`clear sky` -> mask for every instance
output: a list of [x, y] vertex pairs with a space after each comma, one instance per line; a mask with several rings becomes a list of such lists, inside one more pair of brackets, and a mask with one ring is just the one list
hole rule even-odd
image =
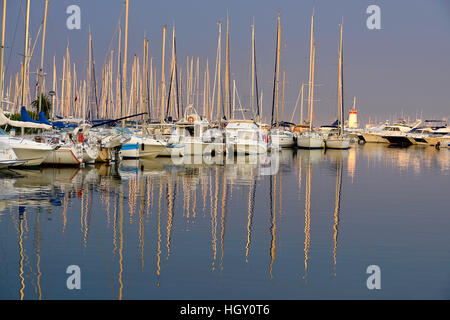
[[[450, 117], [450, 1], [442, 0], [369, 0], [305, 0], [299, 1], [239, 0], [218, 1], [212, 0], [168, 0], [162, 1], [130, 0], [129, 31], [129, 59], [135, 54], [142, 56], [144, 34], [150, 38], [150, 53], [157, 65], [161, 66], [162, 27], [166, 25], [168, 30], [166, 43], [170, 44], [171, 27], [175, 22], [179, 65], [185, 69], [186, 56], [199, 56], [202, 70], [208, 57], [212, 71], [215, 63], [218, 30], [217, 21], [225, 22], [228, 10], [230, 23], [231, 61], [232, 75], [237, 84], [242, 104], [248, 104], [250, 80], [250, 52], [251, 24], [254, 17], [258, 66], [258, 80], [263, 93], [263, 112], [268, 117], [271, 111], [277, 13], [280, 9], [282, 30], [281, 71], [286, 71], [285, 120], [290, 120], [301, 83], [307, 81], [308, 71], [310, 15], [315, 10], [316, 72], [315, 116], [319, 124], [331, 123], [336, 116], [337, 102], [337, 76], [339, 24], [344, 18], [344, 85], [346, 106], [350, 106], [356, 96], [360, 120], [387, 120], [409, 114], [413, 118], [422, 113], [424, 118]], [[85, 73], [88, 54], [88, 34], [90, 26], [93, 34], [96, 71], [99, 75], [110, 48], [117, 50], [117, 40], [114, 35], [123, 7], [123, 0], [50, 0], [45, 62], [45, 71], [51, 75], [54, 54], [60, 74], [66, 43], [70, 43], [71, 57], [76, 64], [79, 77]], [[25, 0], [9, 0], [7, 6], [5, 67], [8, 76], [19, 69], [23, 47]], [[44, 0], [31, 0], [30, 35], [34, 41], [43, 16]], [[74, 3], [81, 7], [81, 30], [67, 30], [66, 25], [66, 7]], [[366, 26], [366, 9], [371, 3], [381, 7], [381, 30], [369, 30]], [[36, 70], [40, 60], [40, 39], [31, 61], [31, 70]], [[225, 48], [225, 27], [223, 27], [222, 48]], [[169, 45], [166, 49], [167, 67], [170, 50]]]

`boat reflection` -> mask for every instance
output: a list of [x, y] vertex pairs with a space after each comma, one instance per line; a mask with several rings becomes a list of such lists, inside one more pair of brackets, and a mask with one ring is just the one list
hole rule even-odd
[[[35, 170], [8, 169], [0, 171], [0, 226], [10, 224], [15, 227], [1, 229], [15, 240], [13, 250], [16, 254], [14, 283], [18, 299], [46, 299], [51, 293], [48, 264], [55, 253], [49, 243], [55, 239], [58, 246], [75, 255], [101, 251], [101, 261], [94, 255], [89, 257], [93, 265], [101, 270], [106, 265], [111, 297], [124, 300], [130, 296], [129, 285], [141, 274], [152, 279], [153, 287], [161, 288], [170, 281], [174, 271], [181, 258], [196, 257], [185, 262], [200, 268], [206, 268], [212, 275], [225, 273], [236, 266], [239, 259], [249, 268], [261, 268], [269, 281], [282, 274], [281, 268], [286, 261], [286, 238], [295, 239], [295, 251], [303, 250], [297, 257], [295, 276], [305, 281], [311, 278], [317, 251], [311, 249], [321, 235], [312, 232], [313, 227], [320, 230], [320, 224], [326, 224], [326, 235], [331, 251], [327, 251], [327, 260], [331, 255], [332, 275], [336, 277], [342, 236], [341, 210], [345, 197], [343, 185], [345, 177], [357, 182], [360, 167], [382, 166], [418, 173], [435, 166], [448, 175], [448, 150], [424, 149], [394, 149], [370, 144], [346, 150], [283, 150], [253, 159], [248, 156], [232, 156], [221, 164], [213, 163], [178, 163], [169, 158], [149, 160], [126, 160], [114, 165], [99, 165], [83, 168], [42, 168]], [[299, 226], [290, 234], [292, 226]], [[71, 239], [69, 244], [60, 239]], [[327, 216], [317, 214], [328, 211]]]

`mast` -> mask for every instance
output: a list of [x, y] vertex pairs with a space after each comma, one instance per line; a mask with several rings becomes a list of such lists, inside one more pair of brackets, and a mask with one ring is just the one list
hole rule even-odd
[[276, 89], [276, 124], [278, 128], [278, 121], [279, 123], [278, 115], [279, 95], [279, 77], [280, 57], [281, 37], [281, 29], [280, 16], [280, 12], [278, 12], [278, 29], [277, 36], [278, 34], [277, 45], [277, 74], [276, 72], [277, 77], [276, 84], [277, 84]]
[[3, 0], [2, 21], [2, 28], [1, 43], [0, 64], [0, 110], [3, 111], [3, 95], [4, 89], [3, 91], [4, 85], [4, 69], [3, 71], [4, 57], [5, 37], [5, 32], [6, 12], [6, 4], [7, 0]]
[[281, 118], [282, 122], [284, 118], [284, 108], [285, 98], [284, 100], [285, 96], [285, 71], [283, 71], [283, 76], [282, 93], [282, 105]]
[[[122, 93], [122, 97], [127, 97], [126, 89], [127, 83], [127, 58], [128, 38], [128, 18], [129, 4], [129, 0], [125, 0], [126, 6], [125, 30], [124, 53], [123, 63], [122, 80], [122, 88], [123, 92]], [[122, 103], [122, 99], [121, 97], [121, 105]], [[123, 113], [122, 116], [123, 118]]]
[[[92, 112], [90, 107], [91, 105], [91, 96], [92, 76], [91, 70], [92, 60], [92, 51], [91, 32], [89, 28], [89, 44], [88, 51], [89, 49], [88, 58], [88, 80], [87, 84], [88, 88], [87, 97], [87, 105], [90, 111], [90, 117], [92, 117]], [[85, 119], [82, 120], [85, 121]]]
[[43, 87], [43, 72], [44, 54], [45, 48], [46, 28], [47, 18], [48, 0], [45, 0], [44, 20], [43, 29], [42, 46], [41, 53], [41, 57], [39, 75], [39, 106], [37, 112], [38, 114], [41, 110], [42, 102], [42, 92], [46, 93]]
[[340, 135], [344, 135], [344, 106], [343, 77], [343, 22], [342, 20], [340, 31], [340, 87], [341, 93], [340, 91], [341, 99], [341, 105], [340, 112], [341, 122], [341, 126]]
[[313, 76], [314, 72], [313, 65], [313, 55], [314, 51], [313, 44], [314, 16], [314, 12], [311, 17], [310, 41], [310, 63], [309, 78], [308, 99], [308, 116], [310, 123], [310, 129], [312, 132], [313, 124]]
[[311, 89], [311, 118], [310, 129], [313, 130], [314, 114], [314, 90], [315, 66], [315, 42], [313, 42], [313, 47], [312, 66], [312, 75], [311, 80], [312, 78]]
[[56, 66], [55, 55], [53, 58], [53, 81], [52, 83], [53, 91], [56, 93], [52, 95], [52, 108], [51, 116], [52, 120], [54, 118], [55, 110], [55, 98], [57, 89], [56, 88], [57, 84], [56, 71]]
[[[25, 91], [25, 83], [27, 71], [27, 65], [28, 45], [29, 26], [30, 6], [30, 0], [27, 0], [26, 13], [25, 37], [24, 50], [24, 57], [22, 73], [22, 77], [21, 98], [21, 106], [23, 106]], [[22, 131], [24, 131], [23, 128]]]
[[217, 117], [218, 121], [220, 121], [221, 113], [220, 109], [221, 95], [221, 76], [220, 78], [221, 68], [220, 64], [221, 60], [221, 23], [220, 21], [218, 22], [219, 28], [218, 46], [217, 50], [218, 54], [217, 66], [218, 82], [218, 90], [217, 95], [218, 93], [217, 100]]
[[122, 110], [122, 102], [121, 98], [122, 94], [121, 89], [122, 89], [122, 85], [120, 77], [121, 73], [121, 28], [119, 23], [118, 45], [117, 66], [117, 76], [116, 89], [118, 93], [117, 95], [116, 102], [116, 108], [120, 105], [120, 113], [119, 115], [116, 110], [116, 116], [118, 118], [123, 117]]
[[300, 124], [303, 124], [303, 112], [304, 96], [304, 83], [302, 83], [301, 90], [301, 100], [300, 117]]
[[[280, 34], [280, 13], [278, 10], [277, 29], [276, 47], [275, 64], [274, 79], [273, 92], [272, 109], [271, 126], [275, 125], [274, 124], [274, 110], [276, 107], [276, 115], [275, 124], [278, 125], [278, 90], [279, 74], [278, 76], [279, 70], [279, 56]], [[275, 99], [276, 97], [276, 101], [275, 103]]]
[[251, 99], [250, 104], [250, 108], [253, 113], [254, 107], [254, 89], [255, 83], [254, 85], [255, 79], [255, 62], [254, 60], [255, 56], [254, 37], [254, 22], [251, 26], [251, 80], [250, 99]]
[[229, 34], [229, 18], [227, 13], [227, 24], [226, 45], [226, 59], [225, 64], [226, 62], [225, 75], [225, 95], [226, 99], [225, 104], [228, 110], [226, 111], [228, 119], [231, 115], [231, 88], [230, 61], [230, 55]]
[[164, 26], [163, 29], [163, 38], [162, 57], [161, 86], [160, 106], [160, 119], [162, 123], [163, 121], [164, 113], [163, 113], [165, 94], [165, 81], [164, 72], [165, 52], [165, 40], [166, 26]]

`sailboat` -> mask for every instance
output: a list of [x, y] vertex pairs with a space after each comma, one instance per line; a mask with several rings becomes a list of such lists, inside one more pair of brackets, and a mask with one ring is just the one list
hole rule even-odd
[[[0, 141], [10, 146], [19, 160], [22, 161], [22, 165], [27, 166], [33, 166], [40, 165], [46, 157], [55, 147], [45, 143], [40, 143], [24, 137], [24, 128], [45, 129], [51, 129], [51, 126], [30, 119], [25, 109], [26, 108], [22, 107], [21, 114], [22, 121], [15, 121], [6, 117], [3, 112], [2, 106], [0, 106], [0, 125], [8, 125], [12, 127], [22, 127], [22, 137], [17, 137], [12, 135], [13, 130], [9, 135], [4, 131], [0, 129]], [[24, 59], [22, 74], [22, 83], [21, 106], [23, 103], [25, 92], [25, 76], [27, 72], [28, 45], [29, 19], [30, 4], [28, 0], [26, 10], [25, 40]], [[3, 61], [1, 61], [0, 74], [3, 67]], [[3, 31], [5, 27], [5, 22], [3, 18]], [[24, 119], [24, 115], [28, 116], [28, 119]], [[4, 46], [1, 49], [3, 55]], [[3, 102], [3, 96], [1, 100]]]
[[320, 149], [324, 147], [324, 142], [323, 138], [319, 133], [315, 132], [313, 127], [314, 95], [314, 70], [315, 54], [314, 29], [314, 12], [311, 18], [311, 25], [310, 48], [310, 61], [309, 84], [308, 102], [309, 108], [309, 130], [301, 133], [297, 136], [297, 145], [299, 148], [314, 149]]
[[[261, 126], [258, 122], [260, 121], [260, 107], [258, 97], [258, 88], [256, 64], [255, 35], [254, 28], [254, 24], [252, 24], [251, 57], [252, 72], [252, 77], [250, 95], [250, 111], [256, 120], [244, 119], [239, 120], [234, 118], [235, 111], [234, 108], [235, 103], [233, 103], [232, 119], [228, 121], [226, 128], [225, 126], [226, 146], [226, 152], [229, 154], [245, 155], [256, 154], [261, 154], [267, 152], [267, 138]], [[256, 92], [256, 116], [254, 113], [255, 97], [254, 92]], [[234, 86], [233, 95], [233, 101], [235, 101], [236, 86]], [[242, 112], [247, 110], [241, 109]]]
[[[279, 72], [280, 58], [281, 30], [280, 14], [278, 12], [277, 27], [277, 45], [275, 65], [275, 74], [273, 95], [272, 116], [273, 119], [273, 108], [276, 107], [276, 118], [274, 123], [272, 118], [272, 127], [270, 131], [271, 143], [272, 150], [283, 148], [290, 148], [295, 146], [294, 136], [291, 131], [287, 130], [285, 126], [280, 126], [280, 122], [278, 118], [279, 90], [279, 78], [280, 70]], [[283, 86], [282, 109], [284, 109], [284, 97], [285, 77], [285, 73], [283, 73]], [[282, 115], [284, 114], [282, 110]]]
[[341, 22], [340, 27], [340, 49], [339, 53], [338, 84], [339, 91], [338, 94], [338, 127], [336, 132], [331, 132], [326, 139], [325, 144], [326, 148], [335, 149], [346, 149], [350, 148], [350, 138], [344, 132], [344, 105], [343, 82], [343, 43], [342, 39], [343, 31], [343, 25]]

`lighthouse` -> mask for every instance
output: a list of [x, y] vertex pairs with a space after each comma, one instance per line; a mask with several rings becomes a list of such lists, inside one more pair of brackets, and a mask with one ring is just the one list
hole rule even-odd
[[348, 128], [350, 129], [354, 129], [358, 128], [357, 113], [355, 106], [356, 104], [356, 97], [354, 97], [354, 99], [353, 108], [349, 111], [348, 124]]

